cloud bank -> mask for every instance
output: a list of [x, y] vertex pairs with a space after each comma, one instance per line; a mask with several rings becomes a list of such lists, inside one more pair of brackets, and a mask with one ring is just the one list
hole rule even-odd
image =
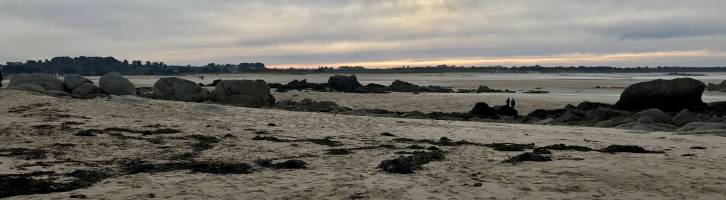
[[611, 0], [607, 1], [591, 0], [462, 0], [454, 1], [432, 0], [361, 0], [357, 1], [331, 0], [206, 0], [111, 0], [99, 1], [77, 0], [2, 0], [0, 7], [0, 61], [18, 61], [66, 55], [70, 56], [93, 55], [146, 60], [158, 60], [174, 64], [234, 63], [256, 61], [279, 67], [312, 67], [323, 65], [359, 64], [374, 67], [447, 64], [466, 65], [603, 65], [626, 66], [684, 65], [693, 66], [726, 66], [726, 0]]

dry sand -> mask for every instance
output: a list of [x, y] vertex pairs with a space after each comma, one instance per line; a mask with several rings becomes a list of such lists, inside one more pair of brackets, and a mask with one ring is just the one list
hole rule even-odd
[[[104, 100], [83, 100], [48, 97], [20, 91], [0, 89], [0, 148], [19, 147], [45, 149], [51, 152], [47, 159], [34, 160], [0, 157], [0, 174], [46, 171], [66, 172], [94, 167], [76, 162], [59, 162], [44, 166], [36, 162], [70, 160], [92, 163], [111, 163], [135, 158], [160, 162], [178, 154], [190, 151], [191, 140], [178, 139], [195, 133], [222, 139], [214, 147], [201, 153], [197, 160], [216, 160], [252, 163], [258, 158], [277, 158], [296, 157], [310, 164], [307, 170], [283, 170], [261, 169], [251, 174], [217, 175], [178, 171], [117, 176], [97, 183], [90, 187], [67, 192], [12, 197], [8, 199], [65, 199], [74, 194], [83, 194], [92, 199], [145, 199], [151, 194], [158, 199], [442, 199], [723, 199], [726, 193], [726, 138], [709, 135], [677, 135], [670, 133], [647, 133], [613, 129], [574, 127], [365, 117], [220, 106], [206, 106], [201, 104], [151, 100], [136, 103]], [[303, 142], [293, 144], [251, 140], [259, 130], [270, 132], [272, 136], [284, 138], [316, 138], [331, 137], [349, 147], [385, 144], [393, 144], [399, 147], [405, 146], [379, 134], [389, 132], [397, 136], [418, 139], [436, 139], [442, 137], [484, 143], [500, 142], [535, 143], [539, 146], [561, 143], [601, 148], [611, 144], [632, 144], [655, 150], [664, 150], [665, 154], [648, 154], [554, 151], [554, 162], [527, 162], [514, 165], [500, 162], [521, 152], [501, 152], [478, 146], [439, 146], [447, 152], [445, 160], [429, 163], [414, 174], [405, 175], [382, 172], [375, 167], [383, 160], [398, 157], [392, 149], [359, 150], [349, 155], [325, 155], [326, 146]], [[124, 135], [164, 140], [162, 144], [151, 143], [144, 139], [122, 139], [105, 134], [89, 137], [74, 136], [75, 130], [38, 129], [35, 125], [58, 125], [70, 121], [84, 123], [71, 126], [75, 129], [102, 129], [112, 127], [143, 129], [147, 125], [159, 124], [163, 127], [179, 129], [183, 133], [145, 136], [129, 134]], [[8, 113], [12, 109], [39, 103], [49, 104], [18, 112]], [[99, 164], [110, 171], [118, 170], [114, 164]], [[692, 146], [703, 146], [706, 150], [692, 150]], [[696, 154], [690, 158], [682, 154]], [[24, 168], [17, 167], [24, 164], [31, 165]], [[266, 126], [272, 122], [279, 126]], [[229, 133], [235, 137], [223, 137]]]

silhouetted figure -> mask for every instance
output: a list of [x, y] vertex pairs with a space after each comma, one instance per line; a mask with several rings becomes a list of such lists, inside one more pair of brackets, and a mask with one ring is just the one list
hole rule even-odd
[[506, 101], [506, 106], [509, 107], [510, 107], [510, 98], [507, 98]]
[[511, 101], [511, 108], [513, 108], [514, 110], [516, 103], [516, 102], [514, 98], [512, 98]]
[[3, 87], [2, 82], [4, 79], [3, 78], [3, 74], [1, 69], [0, 72], [0, 88], [2, 88]]

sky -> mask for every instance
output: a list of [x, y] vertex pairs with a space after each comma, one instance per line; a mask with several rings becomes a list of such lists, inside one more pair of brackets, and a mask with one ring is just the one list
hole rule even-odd
[[0, 62], [44, 59], [56, 56], [113, 56], [120, 59], [163, 61], [168, 64], [187, 65], [201, 65], [212, 63], [262, 62], [271, 67], [304, 67], [358, 65], [369, 67], [424, 66], [444, 64], [464, 66], [519, 65], [569, 66], [573, 65], [646, 66], [726, 66], [726, 1], [722, 0], [459, 0], [455, 1], [425, 0], [221, 0], [0, 0]]

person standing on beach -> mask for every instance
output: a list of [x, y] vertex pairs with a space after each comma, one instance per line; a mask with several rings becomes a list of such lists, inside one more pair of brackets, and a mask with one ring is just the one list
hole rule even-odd
[[3, 74], [1, 68], [0, 71], [0, 88], [2, 88], [3, 87], [2, 82], [4, 79], [3, 78]]
[[515, 107], [516, 102], [514, 98], [512, 98], [511, 101], [511, 108], [514, 109]]
[[506, 101], [506, 106], [509, 107], [510, 107], [510, 98], [507, 98]]

